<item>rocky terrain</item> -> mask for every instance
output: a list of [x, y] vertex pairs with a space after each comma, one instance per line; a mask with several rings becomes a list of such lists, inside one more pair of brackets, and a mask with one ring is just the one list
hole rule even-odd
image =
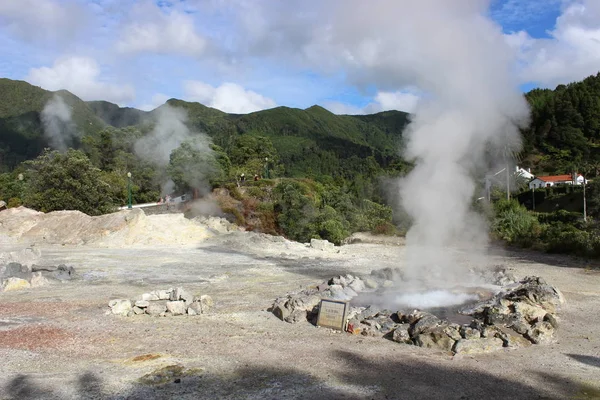
[[[305, 319], [293, 324], [283, 322], [270, 310], [275, 300], [288, 293], [297, 293], [338, 276], [360, 277], [367, 290], [372, 280], [383, 286], [386, 281], [370, 275], [372, 270], [403, 269], [404, 246], [363, 238], [355, 243], [333, 248], [326, 243], [303, 244], [261, 234], [212, 229], [201, 221], [180, 221], [178, 215], [146, 216], [131, 210], [96, 219], [73, 213], [40, 214], [13, 209], [0, 212], [0, 242], [2, 246], [2, 274], [18, 272], [9, 263], [21, 263], [19, 273], [38, 272], [49, 280], [44, 285], [0, 292], [0, 398], [104, 399], [197, 398], [251, 399], [342, 398], [346, 399], [447, 398], [591, 399], [599, 397], [600, 345], [600, 318], [596, 310], [600, 299], [600, 273], [597, 266], [569, 258], [494, 249], [485, 266], [464, 252], [464, 264], [493, 268], [500, 266], [515, 278], [517, 286], [479, 312], [483, 319], [502, 314], [510, 321], [521, 285], [545, 285], [542, 281], [525, 280], [529, 276], [541, 277], [549, 286], [559, 289], [565, 299], [558, 309], [538, 314], [526, 313], [531, 332], [535, 324], [557, 326], [550, 338], [541, 343], [524, 346], [503, 346], [504, 341], [493, 332], [494, 353], [452, 351], [460, 340], [483, 339], [483, 327], [458, 328], [452, 348], [404, 344], [375, 335], [319, 329]], [[198, 315], [130, 315], [138, 301], [195, 303], [200, 306]], [[75, 269], [71, 279], [53, 279], [61, 264]], [[131, 310], [114, 314], [108, 306], [127, 300]], [[400, 316], [392, 309], [398, 324], [414, 322], [409, 313]], [[213, 300], [208, 312], [202, 312], [202, 295]], [[345, 284], [355, 292], [364, 288], [351, 280]], [[359, 324], [379, 317], [364, 315]]]

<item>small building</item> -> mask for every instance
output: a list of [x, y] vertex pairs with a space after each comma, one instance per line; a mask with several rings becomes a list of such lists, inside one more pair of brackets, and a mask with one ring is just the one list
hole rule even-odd
[[581, 185], [585, 182], [587, 185], [588, 181], [581, 174], [577, 174], [575, 181], [571, 174], [563, 174], [565, 175], [547, 176], [539, 176], [529, 182], [529, 188], [532, 189], [551, 187], [557, 185]]
[[531, 173], [531, 169], [529, 168], [525, 169], [518, 166], [516, 166], [516, 175], [528, 180], [532, 179], [535, 177], [534, 174]]

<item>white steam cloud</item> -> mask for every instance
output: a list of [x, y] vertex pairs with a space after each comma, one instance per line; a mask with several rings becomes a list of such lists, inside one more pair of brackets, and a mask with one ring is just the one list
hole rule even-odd
[[[416, 83], [430, 94], [429, 99], [418, 108], [405, 134], [406, 143], [405, 158], [416, 161], [416, 166], [401, 183], [402, 204], [414, 221], [407, 235], [407, 268], [405, 277], [448, 284], [456, 283], [464, 277], [467, 266], [459, 254], [451, 249], [456, 246], [467, 248], [474, 253], [483, 251], [487, 241], [487, 228], [481, 217], [471, 209], [471, 205], [476, 186], [474, 177], [491, 162], [485, 159], [486, 155], [503, 153], [503, 149], [518, 150], [521, 143], [518, 128], [528, 121], [529, 110], [512, 70], [513, 54], [504, 41], [500, 28], [481, 14], [483, 9], [464, 7], [456, 9], [453, 2], [436, 2], [436, 9], [427, 7], [430, 1], [423, 6], [414, 5], [417, 17], [431, 11], [435, 17], [427, 24], [415, 22], [413, 37], [425, 39], [415, 43], [423, 57], [422, 62], [417, 64], [428, 68], [415, 68], [413, 72]], [[434, 25], [438, 40], [422, 31], [428, 30]]]
[[[198, 189], [204, 194], [208, 191], [208, 176], [214, 172], [213, 165], [209, 161], [214, 159], [214, 151], [210, 148], [211, 140], [206, 134], [191, 131], [187, 125], [188, 118], [187, 113], [184, 109], [178, 108], [165, 104], [154, 111], [156, 123], [152, 131], [138, 140], [133, 147], [136, 155], [156, 165], [164, 173], [169, 164], [172, 152], [184, 144], [189, 146], [196, 156], [183, 160], [182, 178], [193, 188]], [[170, 194], [175, 186], [171, 179], [166, 178], [162, 184], [162, 195]]]
[[51, 147], [60, 151], [66, 151], [72, 141], [77, 135], [76, 127], [72, 120], [72, 110], [70, 106], [66, 104], [61, 95], [55, 94], [45, 105], [41, 113], [41, 118], [44, 131], [44, 135], [47, 139]]

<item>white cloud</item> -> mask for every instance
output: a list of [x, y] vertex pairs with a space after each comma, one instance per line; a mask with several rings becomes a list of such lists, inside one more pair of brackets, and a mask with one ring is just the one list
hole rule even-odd
[[582, 0], [568, 3], [556, 21], [555, 29], [550, 32], [551, 37], [546, 39], [539, 39], [533, 38], [523, 31], [505, 37], [509, 43], [520, 51], [521, 79], [525, 82], [536, 82], [545, 86], [552, 87], [561, 83], [567, 83], [578, 80], [597, 73], [600, 69], [600, 2], [593, 0]]
[[53, 91], [63, 89], [70, 91], [84, 100], [106, 100], [120, 104], [129, 102], [134, 99], [135, 93], [133, 88], [129, 85], [119, 85], [105, 82], [100, 78], [101, 70], [97, 63], [94, 59], [83, 57], [65, 57], [56, 61], [52, 67], [48, 67], [32, 68], [26, 78], [27, 81], [31, 83]]
[[228, 113], [247, 113], [275, 107], [276, 103], [271, 99], [263, 96], [253, 91], [244, 89], [242, 86], [234, 83], [224, 83], [217, 87], [198, 81], [185, 81], [184, 88], [187, 100], [199, 102], [207, 106], [215, 108]]
[[119, 39], [116, 46], [118, 51], [122, 53], [140, 53], [145, 52], [161, 54], [181, 54], [194, 57], [200, 56], [206, 53], [208, 46], [208, 40], [196, 32], [194, 19], [190, 16], [175, 10], [167, 14], [163, 13], [158, 7], [148, 1], [138, 6], [134, 7], [130, 21], [124, 25]]
[[414, 93], [402, 91], [398, 91], [394, 92], [378, 92], [373, 101], [364, 107], [358, 107], [339, 102], [328, 102], [323, 106], [334, 113], [339, 115], [344, 114], [354, 115], [365, 114], [370, 114], [392, 110], [402, 111], [410, 113], [414, 112], [420, 99], [420, 96]]
[[15, 36], [28, 40], [55, 41], [69, 40], [74, 38], [76, 31], [85, 25], [88, 17], [84, 9], [75, 2], [66, 0], [61, 2], [53, 0], [0, 0], [0, 24]]

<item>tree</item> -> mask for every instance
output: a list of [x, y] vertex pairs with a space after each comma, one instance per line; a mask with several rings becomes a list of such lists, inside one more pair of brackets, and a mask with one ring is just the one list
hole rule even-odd
[[210, 189], [210, 182], [213, 180], [223, 179], [225, 173], [221, 165], [227, 165], [227, 158], [222, 152], [216, 153], [208, 143], [199, 138], [195, 138], [197, 139], [184, 142], [177, 149], [173, 150], [170, 156], [170, 162], [167, 168], [167, 173], [175, 184], [177, 190], [182, 191], [187, 191], [192, 189], [205, 190]]
[[90, 215], [97, 215], [115, 211], [115, 200], [112, 195], [120, 190], [105, 181], [101, 171], [95, 167], [83, 152], [71, 149], [64, 153], [46, 149], [39, 157], [24, 164], [27, 169], [24, 179], [25, 185], [23, 200], [23, 205], [45, 212], [60, 210], [78, 210]]

